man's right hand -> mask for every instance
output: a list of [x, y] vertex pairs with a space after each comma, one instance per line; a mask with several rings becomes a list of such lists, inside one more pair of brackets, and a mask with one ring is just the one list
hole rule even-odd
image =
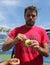
[[28, 38], [23, 34], [19, 33], [15, 39], [15, 41], [20, 42], [20, 41], [24, 41]]

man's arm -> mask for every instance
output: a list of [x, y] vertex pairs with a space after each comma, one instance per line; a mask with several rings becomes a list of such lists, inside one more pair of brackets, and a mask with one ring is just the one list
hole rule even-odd
[[14, 39], [8, 38], [6, 42], [3, 44], [2, 49], [4, 51], [6, 51], [12, 48], [15, 44], [16, 43], [18, 43], [18, 39], [17, 38], [13, 40]]
[[48, 56], [49, 56], [48, 44], [46, 42], [45, 44], [44, 42], [43, 47], [44, 48], [40, 47], [37, 49], [42, 55], [47, 57]]
[[15, 39], [14, 40], [10, 38], [8, 38], [6, 42], [3, 44], [2, 49], [4, 51], [6, 51], [12, 48], [13, 46], [21, 41], [25, 41], [27, 39], [25, 35], [20, 33], [19, 33]]
[[31, 46], [44, 56], [47, 56], [45, 57], [49, 56], [48, 44], [49, 43], [44, 43], [42, 48], [41, 46], [40, 46], [38, 42], [39, 41], [34, 40], [32, 41], [31, 42]]

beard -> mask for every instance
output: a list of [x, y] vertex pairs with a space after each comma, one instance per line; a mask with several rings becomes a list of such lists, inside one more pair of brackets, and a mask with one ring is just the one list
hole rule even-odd
[[34, 26], [35, 22], [36, 21], [26, 21], [26, 25], [30, 27]]

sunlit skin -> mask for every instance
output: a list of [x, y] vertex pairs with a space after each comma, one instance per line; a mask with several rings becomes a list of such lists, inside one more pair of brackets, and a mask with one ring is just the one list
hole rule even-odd
[[30, 28], [32, 28], [34, 26], [37, 16], [36, 11], [31, 10], [27, 10], [26, 14], [24, 15], [26, 23], [26, 26]]
[[16, 58], [11, 58], [13, 59], [10, 59], [0, 63], [0, 65], [20, 65], [20, 60]]

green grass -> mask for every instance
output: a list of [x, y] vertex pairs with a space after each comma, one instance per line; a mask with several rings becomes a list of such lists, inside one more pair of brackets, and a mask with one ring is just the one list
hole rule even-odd
[[50, 65], [50, 64], [43, 64], [46, 65]]
[[6, 60], [11, 58], [11, 54], [0, 54], [0, 60]]

